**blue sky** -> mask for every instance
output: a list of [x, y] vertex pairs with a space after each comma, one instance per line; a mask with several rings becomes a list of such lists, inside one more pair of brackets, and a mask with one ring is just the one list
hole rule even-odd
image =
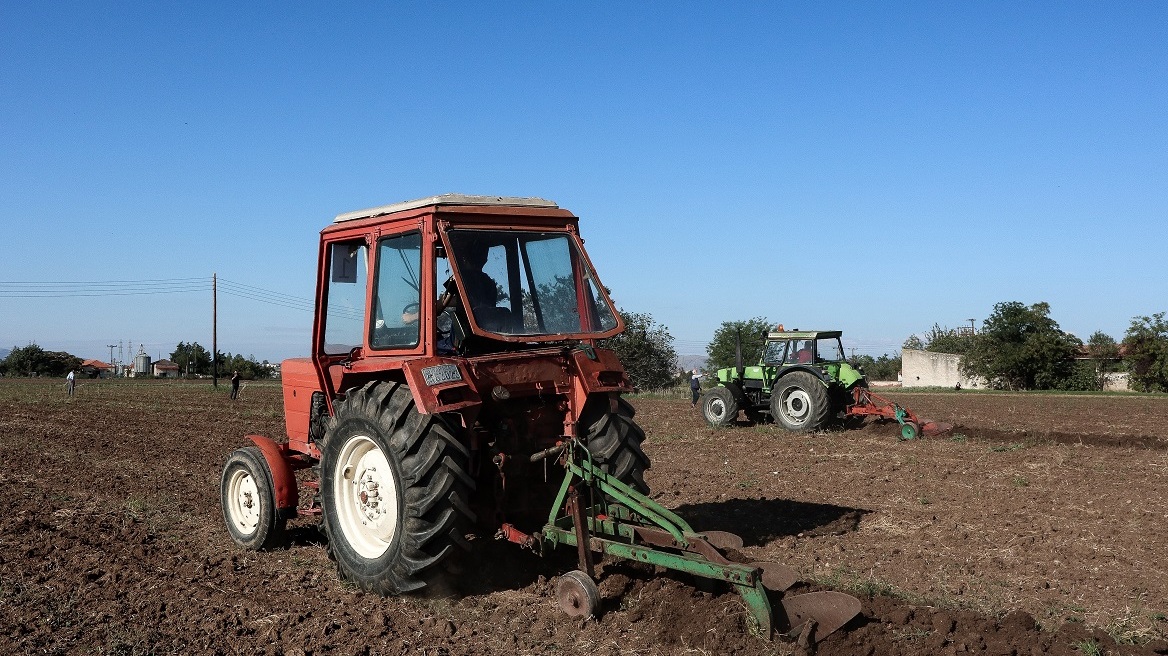
[[[908, 334], [985, 319], [997, 301], [1048, 302], [1062, 328], [1085, 338], [1098, 329], [1121, 339], [1132, 317], [1168, 310], [1162, 252], [1168, 226], [1168, 5], [1161, 3], [502, 3], [496, 6], [455, 3], [0, 3], [0, 226], [6, 248], [0, 266], [0, 339], [0, 347], [29, 344], [108, 360], [110, 343], [142, 343], [155, 358], [183, 340], [211, 344], [210, 291], [125, 296], [18, 298], [11, 283], [220, 278], [304, 300], [312, 298], [317, 232], [341, 212], [449, 191], [551, 198], [579, 215], [590, 256], [621, 307], [651, 314], [670, 329], [680, 353], [700, 353], [721, 321], [762, 315], [791, 327], [844, 329], [845, 345], [874, 355], [897, 350]], [[220, 294], [219, 349], [274, 360], [308, 353], [310, 312]]]

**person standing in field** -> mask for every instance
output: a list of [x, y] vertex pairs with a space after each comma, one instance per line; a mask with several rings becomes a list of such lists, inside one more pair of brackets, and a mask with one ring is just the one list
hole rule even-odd
[[231, 379], [231, 385], [230, 400], [237, 400], [238, 396], [240, 380], [240, 376], [237, 370], [234, 370]]
[[66, 377], [67, 396], [71, 397], [74, 395], [75, 387], [75, 370], [70, 370]]
[[699, 399], [701, 390], [700, 379], [702, 375], [697, 369], [693, 369], [690, 381], [691, 397], [691, 407], [695, 409]]

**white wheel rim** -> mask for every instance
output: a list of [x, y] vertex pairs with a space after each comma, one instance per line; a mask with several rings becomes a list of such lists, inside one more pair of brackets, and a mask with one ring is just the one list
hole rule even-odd
[[710, 417], [716, 421], [720, 421], [726, 413], [726, 409], [722, 399], [714, 398], [707, 403], [707, 411]]
[[237, 469], [231, 473], [228, 489], [228, 510], [233, 526], [243, 534], [248, 535], [254, 534], [258, 526], [260, 517], [260, 501], [258, 488], [255, 480], [251, 473], [244, 469]]
[[791, 423], [798, 424], [804, 423], [808, 417], [810, 410], [810, 402], [809, 395], [802, 389], [796, 388], [787, 392], [783, 397], [781, 406], [784, 415]]
[[335, 465], [334, 478], [335, 483], [334, 498], [340, 527], [350, 545], [360, 556], [371, 559], [381, 556], [391, 545], [395, 537], [398, 520], [398, 489], [390, 464], [382, 450], [368, 437], [360, 435], [351, 438], [343, 447]]

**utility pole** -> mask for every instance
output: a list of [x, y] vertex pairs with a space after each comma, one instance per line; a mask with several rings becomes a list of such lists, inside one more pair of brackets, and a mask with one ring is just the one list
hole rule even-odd
[[975, 321], [977, 321], [973, 318], [968, 319], [968, 320], [971, 324], [971, 334], [975, 334], [976, 330], [975, 329]]
[[213, 322], [212, 355], [212, 369], [213, 387], [217, 389], [217, 377], [218, 373], [217, 350], [217, 274], [213, 272], [212, 282], [213, 304], [213, 314], [212, 318]]
[[114, 345], [112, 344], [107, 346], [110, 350], [110, 363], [111, 367], [114, 363], [113, 354], [113, 349], [118, 345]]

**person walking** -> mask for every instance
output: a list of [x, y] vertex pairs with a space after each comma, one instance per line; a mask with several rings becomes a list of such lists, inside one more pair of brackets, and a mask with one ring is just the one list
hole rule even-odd
[[237, 400], [239, 391], [240, 376], [237, 370], [234, 370], [231, 379], [231, 385], [230, 400]]
[[691, 407], [696, 408], [700, 395], [701, 388], [700, 381], [701, 375], [697, 369], [693, 369], [690, 381], [691, 397]]
[[70, 370], [66, 377], [67, 396], [71, 397], [74, 395], [75, 387], [75, 370]]

